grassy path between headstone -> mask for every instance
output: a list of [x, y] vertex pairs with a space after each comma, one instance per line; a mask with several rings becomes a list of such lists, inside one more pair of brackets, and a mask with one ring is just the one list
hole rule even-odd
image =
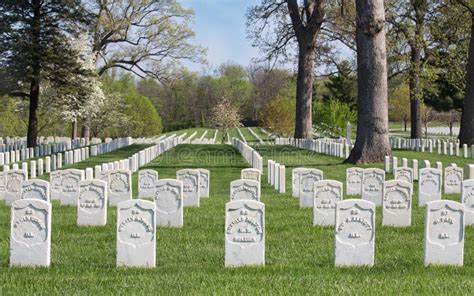
[[272, 294], [393, 294], [472, 294], [474, 289], [474, 232], [472, 226], [466, 230], [465, 266], [461, 268], [423, 266], [423, 254], [424, 210], [416, 207], [416, 195], [413, 212], [413, 226], [405, 229], [382, 227], [380, 223], [380, 208], [377, 212], [375, 266], [371, 268], [335, 268], [333, 263], [334, 232], [332, 227], [316, 227], [312, 225], [312, 209], [298, 209], [298, 199], [291, 197], [291, 168], [302, 166], [315, 167], [323, 170], [327, 179], [345, 180], [345, 170], [350, 165], [343, 165], [341, 159], [317, 154], [287, 146], [259, 146], [258, 150], [266, 160], [270, 158], [286, 165], [287, 194], [279, 194], [266, 183], [266, 167], [262, 179], [262, 201], [266, 206], [266, 267], [224, 268], [224, 207], [229, 198], [229, 183], [240, 177], [240, 170], [248, 166], [237, 152], [228, 145], [180, 145], [162, 155], [145, 167], [157, 170], [160, 178], [174, 178], [176, 171], [182, 168], [208, 168], [211, 172], [211, 198], [202, 199], [200, 208], [184, 208], [184, 229], [175, 229], [159, 227], [157, 231], [157, 267], [152, 269], [115, 268], [115, 238], [116, 216], [115, 208], [109, 208], [107, 225], [103, 227], [76, 227], [76, 208], [54, 205], [52, 237], [52, 266], [48, 269], [8, 268], [9, 208], [0, 205], [0, 268], [0, 294], [91, 294], [176, 295], [243, 294], [247, 295]]

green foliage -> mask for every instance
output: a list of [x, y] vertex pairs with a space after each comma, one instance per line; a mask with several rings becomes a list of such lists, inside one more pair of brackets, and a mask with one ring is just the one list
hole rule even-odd
[[[114, 96], [118, 100], [122, 100], [123, 104], [122, 106], [119, 105], [112, 108], [114, 112], [104, 112], [102, 117], [106, 116], [115, 118], [115, 125], [110, 124], [112, 128], [104, 127], [109, 131], [102, 131], [106, 134], [117, 137], [121, 136], [142, 137], [158, 135], [162, 132], [162, 126], [160, 118], [150, 99], [142, 95], [137, 91], [133, 77], [130, 75], [125, 75], [118, 79], [113, 76], [104, 76], [103, 81], [104, 91], [107, 96]], [[104, 108], [111, 108], [110, 104]]]
[[349, 104], [351, 108], [355, 109], [357, 102], [357, 80], [356, 75], [353, 74], [352, 67], [348, 61], [342, 61], [338, 67], [338, 71], [337, 75], [333, 75], [329, 77], [329, 80], [325, 84], [327, 92], [323, 97], [323, 102], [328, 102], [334, 100], [344, 103]]
[[6, 137], [23, 136], [26, 132], [26, 123], [19, 118], [21, 118], [20, 113], [17, 102], [13, 99], [4, 95], [3, 97], [0, 97], [0, 136]]
[[393, 122], [394, 121], [404, 121], [405, 131], [407, 123], [410, 119], [410, 100], [409, 87], [407, 83], [403, 82], [398, 85], [390, 92], [389, 97], [389, 120]]
[[460, 88], [460, 84], [453, 83], [449, 80], [441, 77], [435, 81], [436, 88], [435, 88], [430, 91], [425, 93], [424, 102], [427, 105], [433, 108], [437, 111], [446, 112], [454, 110], [461, 111], [464, 103], [464, 88]]
[[337, 137], [341, 136], [345, 136], [345, 129], [348, 121], [349, 122], [355, 125], [357, 117], [356, 112], [352, 110], [349, 104], [341, 102], [335, 100], [331, 100], [325, 103], [315, 102], [313, 106], [313, 124], [317, 132], [322, 136]]
[[271, 100], [263, 111], [260, 115], [261, 125], [275, 133], [281, 134], [286, 136], [290, 136], [294, 133], [295, 125], [295, 109], [296, 103], [294, 98], [282, 96], [278, 96]]

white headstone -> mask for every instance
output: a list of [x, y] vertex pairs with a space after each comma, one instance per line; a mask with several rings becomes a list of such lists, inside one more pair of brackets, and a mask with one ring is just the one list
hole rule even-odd
[[138, 194], [139, 198], [144, 199], [152, 199], [154, 196], [154, 189], [155, 191], [154, 185], [155, 183], [158, 179], [158, 172], [154, 170], [150, 169], [143, 169], [145, 170], [140, 170], [138, 176]]
[[60, 200], [61, 188], [61, 171], [55, 171], [50, 173], [50, 196], [51, 200]]
[[210, 174], [209, 170], [205, 169], [197, 169], [200, 173], [200, 197], [204, 197], [205, 198], [209, 197], [210, 185]]
[[374, 262], [375, 240], [375, 204], [369, 201], [356, 199], [342, 200], [336, 204], [335, 245], [335, 266], [373, 266]]
[[411, 225], [412, 196], [413, 188], [412, 183], [401, 180], [391, 180], [384, 182], [382, 212], [382, 225], [402, 227]]
[[411, 183], [413, 183], [414, 179], [414, 172], [412, 168], [406, 167], [400, 167], [395, 170], [395, 175], [394, 173], [395, 180], [399, 180], [404, 181]]
[[428, 202], [426, 208], [424, 261], [425, 265], [454, 265], [463, 266], [464, 242], [464, 206], [458, 202], [447, 200], [436, 201]]
[[441, 198], [441, 194], [442, 174], [441, 170], [436, 169], [432, 168], [425, 168], [420, 170], [418, 192], [419, 206], [425, 206], [426, 203], [431, 201], [440, 200]]
[[468, 180], [463, 180], [462, 184], [461, 203], [464, 205], [465, 209], [465, 224], [466, 226], [470, 225], [474, 225], [474, 179], [470, 179]]
[[61, 205], [68, 205], [77, 206], [77, 202], [79, 193], [79, 185], [80, 181], [84, 180], [84, 171], [75, 169], [69, 169], [62, 171], [61, 176], [60, 197]]
[[260, 182], [252, 180], [246, 179], [242, 179], [236, 180], [230, 183], [230, 201], [239, 200], [251, 200], [260, 201]]
[[247, 168], [249, 169], [242, 169], [241, 172], [241, 179], [245, 179], [252, 180], [259, 182], [261, 182], [261, 174], [260, 170], [251, 168]]
[[135, 199], [120, 202], [117, 206], [117, 247], [116, 262], [117, 266], [140, 267], [155, 267], [156, 263], [156, 224], [155, 203], [145, 200]]
[[362, 187], [362, 191], [361, 198], [372, 202], [376, 205], [382, 205], [383, 187], [385, 180], [385, 173], [383, 170], [374, 168], [363, 169]]
[[317, 181], [323, 180], [323, 172], [317, 169], [307, 169], [301, 172], [300, 171], [299, 190], [299, 202], [300, 208], [313, 207], [314, 201], [314, 183]]
[[263, 203], [251, 200], [236, 200], [226, 203], [225, 226], [225, 266], [236, 267], [250, 265], [265, 265], [265, 207]]
[[161, 226], [182, 227], [183, 225], [183, 183], [180, 181], [172, 179], [161, 179], [154, 182], [154, 200], [156, 208], [156, 224]]
[[28, 180], [28, 175], [26, 171], [20, 170], [10, 170], [5, 173], [5, 201], [7, 205], [11, 205], [12, 202], [20, 199], [21, 195], [21, 185], [24, 181]]
[[10, 266], [41, 266], [48, 267], [50, 264], [51, 240], [51, 212], [52, 214], [51, 203], [36, 199], [22, 199], [12, 202], [11, 207], [11, 220], [10, 243]]
[[349, 195], [361, 195], [362, 187], [362, 181], [363, 169], [361, 168], [355, 167], [351, 167], [346, 170], [346, 194]]
[[200, 205], [200, 173], [198, 170], [190, 169], [183, 169], [176, 172], [176, 179], [183, 182], [183, 188], [184, 206], [199, 207]]
[[461, 189], [463, 178], [463, 169], [459, 167], [455, 166], [449, 166], [445, 168], [444, 173], [444, 191], [446, 194], [457, 193], [461, 193]]
[[343, 186], [341, 182], [330, 180], [321, 180], [314, 183], [314, 195], [313, 218], [313, 225], [321, 225], [325, 226], [330, 225], [335, 225], [335, 213], [336, 203], [342, 200], [343, 196]]
[[303, 171], [308, 170], [305, 168], [296, 168], [292, 170], [292, 196], [298, 198], [299, 196], [299, 184], [300, 176], [299, 174]]
[[132, 199], [132, 180], [131, 175], [132, 175], [130, 170], [119, 169], [117, 170], [111, 170], [106, 172], [108, 179], [107, 184], [108, 182], [108, 195], [109, 205], [116, 206], [121, 202], [126, 201]]
[[107, 217], [107, 199], [108, 187], [106, 182], [101, 180], [94, 179], [92, 180], [86, 180], [79, 182], [78, 208], [77, 211], [77, 225], [106, 225]]
[[21, 190], [20, 199], [36, 199], [45, 201], [50, 203], [50, 186], [49, 182], [42, 180], [35, 179], [32, 179], [22, 182], [21, 186]]

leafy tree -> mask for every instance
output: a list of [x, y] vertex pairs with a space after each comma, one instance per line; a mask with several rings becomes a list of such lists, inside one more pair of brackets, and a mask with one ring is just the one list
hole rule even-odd
[[281, 96], [277, 96], [271, 100], [264, 109], [260, 115], [261, 120], [260, 124], [275, 133], [281, 134], [285, 136], [291, 136], [294, 130], [295, 122], [295, 114], [294, 110], [295, 106], [295, 100], [290, 97]]
[[21, 120], [21, 116], [18, 104], [15, 100], [7, 96], [2, 96], [0, 99], [0, 135], [8, 137], [21, 136], [26, 132], [27, 125]]
[[263, 50], [267, 59], [271, 60], [277, 58], [281, 55], [287, 55], [287, 50], [296, 44], [298, 51], [298, 65], [296, 99], [296, 119], [294, 136], [297, 138], [312, 138], [312, 96], [314, 73], [315, 60], [318, 48], [316, 42], [325, 18], [325, 0], [310, 0], [304, 1], [302, 5], [296, 0], [289, 0], [285, 1], [277, 0], [262, 0], [261, 4], [251, 7], [247, 16], [247, 20], [249, 36], [254, 41], [254, 45]]
[[404, 125], [404, 130], [407, 131], [407, 125], [410, 119], [410, 107], [409, 88], [406, 83], [402, 82], [394, 89], [389, 97], [389, 119], [392, 121], [402, 121]]
[[175, 0], [158, 1], [154, 0], [116, 0], [112, 1], [94, 0], [89, 6], [91, 12], [94, 16], [94, 28], [93, 35], [94, 51], [99, 75], [104, 74], [108, 69], [117, 68], [131, 72], [140, 77], [149, 77], [157, 79], [166, 78], [181, 60], [190, 60], [196, 62], [201, 62], [204, 51], [191, 43], [195, 33], [189, 27], [193, 14], [192, 10], [184, 8]]
[[332, 137], [336, 137], [345, 136], [345, 133], [347, 122], [356, 123], [357, 117], [356, 113], [349, 104], [332, 99], [324, 103], [320, 102], [314, 103], [313, 116], [314, 126], [316, 131], [319, 135]]
[[2, 30], [0, 32], [0, 76], [2, 83], [1, 93], [29, 99], [29, 105], [27, 145], [31, 147], [36, 145], [38, 133], [38, 111], [42, 82], [49, 82], [55, 87], [64, 87], [73, 81], [74, 75], [83, 71], [78, 64], [76, 57], [78, 53], [72, 48], [68, 41], [72, 37], [77, 37], [81, 33], [88, 22], [87, 13], [83, 8], [80, 1], [74, 0], [70, 1], [12, 0], [5, 0], [0, 2], [0, 22]]
[[212, 125], [216, 128], [222, 131], [223, 138], [222, 140], [223, 144], [226, 140], [225, 139], [229, 129], [234, 128], [241, 126], [241, 116], [239, 112], [239, 108], [232, 104], [230, 100], [226, 99], [222, 99], [217, 105], [212, 108], [211, 116], [210, 120]]
[[352, 68], [349, 62], [346, 60], [339, 65], [337, 75], [333, 75], [329, 77], [329, 80], [325, 84], [327, 90], [327, 94], [323, 95], [323, 101], [327, 102], [332, 100], [336, 100], [343, 103], [349, 104], [351, 108], [355, 109], [357, 101], [357, 78], [353, 73]]

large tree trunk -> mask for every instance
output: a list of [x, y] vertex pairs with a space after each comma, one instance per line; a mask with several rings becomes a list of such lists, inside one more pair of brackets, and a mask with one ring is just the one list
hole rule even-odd
[[308, 139], [312, 138], [312, 98], [314, 73], [315, 46], [314, 41], [311, 37], [309, 40], [301, 41], [299, 45], [299, 56], [297, 80], [296, 101], [296, 114], [295, 131], [294, 138], [304, 138]]
[[81, 130], [81, 138], [90, 138], [90, 134], [91, 134], [89, 126], [83, 124]]
[[[27, 136], [27, 147], [34, 147], [37, 145], [38, 127], [38, 120], [37, 111], [39, 106], [40, 84], [40, 72], [41, 74], [40, 56], [34, 54], [34, 60], [32, 64], [32, 76], [30, 84], [29, 103], [29, 116]], [[32, 42], [34, 46], [38, 51], [40, 47], [41, 25], [40, 17], [41, 19], [41, 5], [42, 5], [40, 0], [34, 0], [32, 3], [33, 7], [32, 36]]]
[[71, 139], [76, 139], [77, 137], [78, 131], [78, 127], [77, 120], [75, 120], [72, 122], [71, 129]]
[[471, 16], [471, 36], [470, 40], [468, 62], [467, 66], [466, 81], [466, 89], [465, 93], [464, 104], [461, 121], [460, 131], [459, 136], [460, 144], [474, 145], [474, 12]]
[[40, 87], [39, 78], [33, 78], [30, 85], [29, 104], [29, 117], [28, 124], [27, 143], [27, 147], [34, 147], [37, 145], [38, 129], [38, 119], [37, 112], [39, 104], [39, 89]]
[[349, 157], [345, 162], [356, 164], [382, 162], [386, 155], [391, 155], [391, 148], [389, 144], [388, 111], [387, 67], [385, 41], [384, 22], [385, 24], [384, 5], [383, 0], [356, 0], [357, 20], [357, 31], [356, 35], [357, 49], [358, 83], [358, 102], [357, 104], [358, 112], [357, 135], [355, 145]]
[[[418, 47], [420, 43], [416, 40], [411, 50], [410, 68], [409, 77], [410, 99], [411, 126], [411, 138], [422, 138], [422, 129], [421, 106], [421, 88], [420, 84], [421, 64], [421, 53]], [[415, 39], [419, 38], [418, 35]]]

